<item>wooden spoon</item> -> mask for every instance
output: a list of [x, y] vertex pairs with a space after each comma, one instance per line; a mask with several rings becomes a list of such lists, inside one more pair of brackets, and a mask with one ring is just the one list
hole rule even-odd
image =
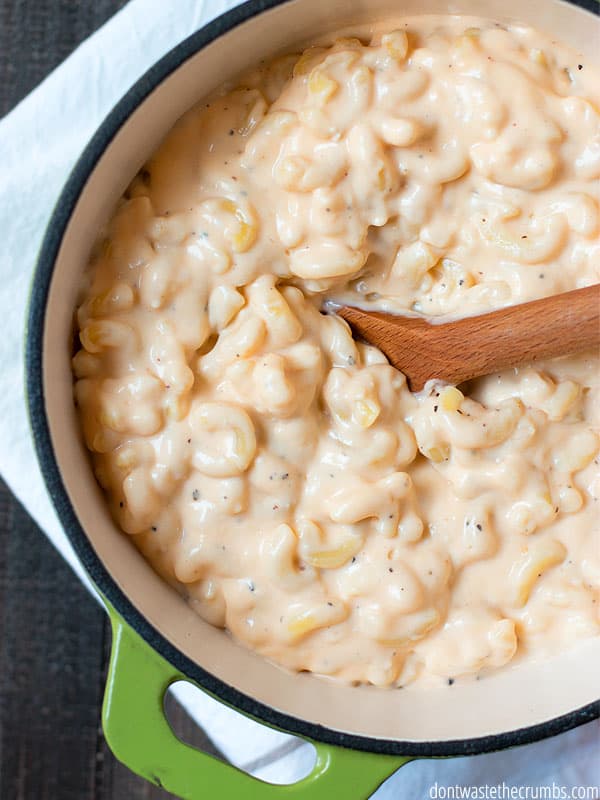
[[600, 345], [600, 284], [479, 315], [444, 323], [431, 323], [422, 318], [399, 316], [344, 306], [336, 309], [336, 313], [348, 322], [356, 334], [382, 351], [394, 366], [405, 374], [409, 388], [413, 391], [420, 391], [428, 380], [437, 379], [455, 384], [499, 370], [595, 348]]

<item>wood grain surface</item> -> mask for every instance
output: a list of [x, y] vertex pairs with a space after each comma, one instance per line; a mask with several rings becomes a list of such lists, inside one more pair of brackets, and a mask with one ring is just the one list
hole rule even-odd
[[349, 307], [342, 307], [337, 311], [363, 339], [381, 349], [393, 365], [405, 374], [409, 388], [413, 391], [420, 391], [428, 380], [437, 379], [456, 384], [490, 373], [550, 358], [593, 349], [600, 345], [600, 284], [442, 324], [433, 324], [421, 318], [396, 316]]
[[[0, 800], [163, 800], [173, 796], [137, 777], [116, 761], [104, 741], [100, 725], [101, 702], [110, 646], [110, 629], [107, 616], [0, 480]], [[0, 0], [0, 116], [7, 113], [85, 38], [126, 3], [119, 0]], [[169, 718], [178, 734], [195, 746], [216, 753], [208, 738], [172, 699], [168, 703]]]

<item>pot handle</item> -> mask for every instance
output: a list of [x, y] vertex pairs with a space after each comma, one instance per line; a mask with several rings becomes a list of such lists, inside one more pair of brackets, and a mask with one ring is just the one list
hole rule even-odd
[[390, 775], [411, 758], [367, 753], [313, 742], [317, 752], [315, 767], [310, 774], [295, 784], [277, 785], [266, 783], [185, 744], [174, 735], [165, 716], [163, 706], [164, 695], [172, 683], [186, 678], [157, 653], [108, 606], [113, 632], [113, 642], [102, 713], [105, 737], [114, 755], [134, 772], [184, 800], [219, 797], [243, 798], [250, 800], [325, 800], [338, 796], [360, 800], [367, 798]]

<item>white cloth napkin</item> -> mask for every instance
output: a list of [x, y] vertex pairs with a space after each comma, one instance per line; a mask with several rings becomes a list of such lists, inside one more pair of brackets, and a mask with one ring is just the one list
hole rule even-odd
[[[46, 492], [35, 459], [26, 416], [23, 381], [23, 330], [29, 282], [48, 217], [71, 167], [98, 125], [129, 86], [169, 49], [211, 19], [236, 4], [237, 0], [133, 0], [72, 55], [0, 123], [0, 227], [4, 244], [0, 250], [0, 317], [3, 327], [0, 348], [0, 470], [9, 486], [84, 582], [90, 586], [62, 530]], [[598, 783], [599, 742], [597, 725], [591, 724], [541, 743], [501, 753], [449, 760], [411, 762], [376, 791], [375, 798], [425, 798], [436, 781], [440, 787], [458, 784], [477, 787], [504, 783], [510, 786], [564, 785], [568, 787]], [[296, 738], [270, 730], [229, 709], [190, 686], [181, 685], [178, 697], [233, 763], [271, 782], [291, 783], [311, 770], [312, 748]]]

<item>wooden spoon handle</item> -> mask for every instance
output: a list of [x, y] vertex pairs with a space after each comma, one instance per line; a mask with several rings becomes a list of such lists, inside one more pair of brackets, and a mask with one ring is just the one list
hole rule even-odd
[[510, 367], [595, 348], [600, 345], [600, 284], [448, 323], [433, 324], [423, 319], [389, 315], [343, 306], [338, 312], [365, 340], [379, 347], [394, 365], [406, 375], [409, 386], [414, 392], [422, 389], [426, 381], [433, 378], [456, 383]]

